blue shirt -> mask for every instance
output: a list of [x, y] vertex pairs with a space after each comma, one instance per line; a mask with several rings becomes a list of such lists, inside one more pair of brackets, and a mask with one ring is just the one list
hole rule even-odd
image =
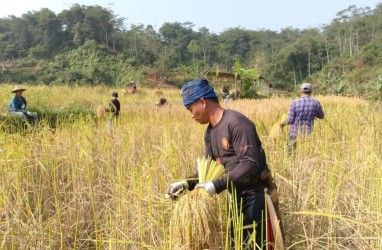
[[309, 96], [304, 96], [297, 99], [291, 103], [289, 112], [288, 117], [284, 124], [291, 124], [289, 134], [295, 136], [298, 132], [302, 132], [308, 135], [312, 131], [314, 123], [315, 118], [324, 119], [324, 113], [321, 105], [318, 101], [314, 99]]
[[26, 99], [22, 96], [19, 97], [15, 96], [14, 96], [9, 103], [9, 111], [14, 112], [18, 112], [25, 111], [26, 109], [27, 103]]

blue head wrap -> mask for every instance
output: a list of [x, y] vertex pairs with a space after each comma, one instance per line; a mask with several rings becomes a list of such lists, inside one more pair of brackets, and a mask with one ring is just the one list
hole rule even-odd
[[183, 105], [187, 107], [196, 101], [202, 98], [213, 98], [217, 97], [217, 96], [213, 88], [209, 84], [207, 79], [204, 78], [200, 78], [195, 80], [187, 82], [182, 88], [182, 91]]

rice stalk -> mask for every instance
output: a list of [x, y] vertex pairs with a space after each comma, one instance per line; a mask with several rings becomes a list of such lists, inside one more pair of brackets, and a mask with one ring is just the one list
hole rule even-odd
[[[193, 165], [198, 156], [203, 154], [204, 146], [200, 141], [205, 131], [205, 127], [193, 122], [185, 122], [190, 116], [181, 103], [178, 89], [161, 89], [171, 103], [158, 110], [152, 103], [158, 98], [152, 94], [155, 90], [145, 89], [145, 93], [120, 97], [122, 113], [110, 134], [106, 127], [106, 116], [100, 119], [86, 115], [88, 110], [95, 112], [99, 104], [108, 100], [112, 89], [100, 86], [94, 87], [44, 85], [28, 86], [27, 98], [32, 108], [41, 115], [38, 126], [31, 129], [16, 129], [7, 125], [8, 120], [0, 126], [0, 190], [1, 238], [0, 249], [60, 249], [62, 244], [65, 249], [107, 249], [111, 239], [114, 249], [172, 249], [171, 227], [169, 222], [175, 204], [163, 199], [168, 179], [178, 176], [186, 176], [194, 171]], [[259, 124], [257, 128], [274, 174], [280, 197], [280, 206], [285, 228], [285, 246], [289, 249], [382, 249], [382, 170], [382, 126], [381, 106], [376, 107], [367, 100], [337, 96], [318, 96], [330, 124], [325, 121], [317, 120], [310, 140], [301, 141], [293, 157], [289, 157], [285, 149], [286, 135], [275, 141], [268, 138], [270, 129], [280, 115], [287, 112], [291, 98], [274, 97], [260, 100], [240, 100], [221, 104], [227, 108], [240, 111]], [[1, 84], [0, 91], [1, 100], [0, 113], [5, 113], [8, 105], [10, 84]], [[226, 230], [226, 208], [223, 194], [216, 197], [222, 203], [219, 213], [224, 220], [222, 230]], [[288, 213], [301, 211], [324, 213], [342, 217]], [[32, 212], [32, 217], [28, 217], [26, 211]], [[90, 198], [90, 186], [93, 190]]]
[[[173, 242], [173, 249], [185, 249], [189, 250], [206, 249], [218, 249], [223, 246], [222, 225], [221, 217], [219, 212], [220, 208], [216, 198], [209, 195], [204, 190], [196, 189], [183, 195], [177, 202], [172, 214], [172, 222], [171, 222]], [[209, 158], [198, 158], [197, 163], [199, 182], [211, 181], [221, 177], [224, 173], [224, 168], [218, 163]]]
[[287, 117], [286, 113], [285, 115], [284, 113], [282, 117], [280, 120], [281, 121], [276, 122], [272, 127], [269, 134], [269, 138], [275, 140], [283, 136], [283, 129], [280, 125]]
[[198, 174], [199, 182], [213, 181], [221, 177], [225, 174], [225, 171], [223, 166], [217, 162], [212, 160], [211, 158], [207, 158], [203, 157], [204, 158], [198, 158], [197, 160]]
[[173, 211], [172, 217], [173, 223], [172, 222], [173, 232], [173, 249], [186, 250], [209, 249], [219, 249], [219, 246], [222, 246], [221, 221], [218, 211], [219, 207], [214, 197], [212, 197], [202, 190], [193, 190], [180, 198]]
[[[243, 213], [240, 212], [242, 207], [242, 201], [240, 201], [240, 205], [237, 205], [237, 196], [235, 191], [233, 187], [232, 195], [228, 203], [228, 214], [227, 218], [230, 218], [228, 222], [226, 224], [226, 249], [241, 250], [242, 250], [243, 234], [243, 224], [244, 220]], [[254, 238], [256, 233], [254, 230]]]

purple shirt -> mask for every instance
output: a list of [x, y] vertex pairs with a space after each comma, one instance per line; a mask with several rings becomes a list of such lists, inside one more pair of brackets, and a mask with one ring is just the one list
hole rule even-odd
[[324, 113], [320, 103], [316, 100], [308, 96], [304, 96], [297, 99], [291, 103], [289, 112], [287, 120], [282, 123], [285, 124], [291, 124], [289, 135], [295, 136], [298, 132], [302, 132], [308, 134], [312, 131], [315, 118], [324, 119]]

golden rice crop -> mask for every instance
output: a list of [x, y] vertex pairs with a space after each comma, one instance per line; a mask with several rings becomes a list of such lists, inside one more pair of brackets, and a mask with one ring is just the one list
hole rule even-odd
[[[140, 88], [136, 94], [120, 95], [121, 113], [118, 122], [113, 122], [111, 131], [107, 129], [106, 119], [95, 119], [91, 116], [70, 117], [66, 116], [49, 116], [64, 113], [73, 105], [95, 110], [102, 103], [107, 107], [111, 92], [117, 90], [106, 86], [60, 86], [53, 84], [48, 86], [42, 85], [27, 85], [24, 95], [28, 101], [28, 107], [35, 111], [49, 111], [47, 118], [43, 115], [38, 124], [27, 131], [8, 129], [7, 122], [0, 122], [0, 179], [1, 249], [136, 249], [179, 250], [173, 245], [171, 219], [176, 203], [163, 199], [169, 180], [177, 176], [187, 176], [195, 171], [193, 162], [204, 152], [203, 137], [206, 127], [194, 122], [182, 104], [178, 88], [160, 89], [170, 104], [158, 110], [152, 103], [159, 98], [154, 93], [156, 89]], [[317, 96], [325, 111], [325, 120], [317, 120], [310, 138], [298, 141], [294, 156], [288, 156], [286, 149], [287, 137], [284, 127], [284, 136], [272, 141], [268, 136], [271, 127], [288, 108], [294, 96], [290, 98], [274, 96], [268, 99], [243, 99], [221, 104], [226, 108], [237, 110], [250, 118], [255, 123], [278, 187], [280, 206], [285, 233], [285, 249], [303, 250], [308, 249], [382, 249], [382, 161], [382, 104], [372, 103], [365, 99], [336, 96]], [[215, 197], [220, 203], [219, 215], [223, 220], [222, 233], [228, 232], [230, 224], [229, 205], [233, 211], [237, 204], [229, 201], [226, 195], [220, 194]], [[0, 84], [0, 114], [6, 114], [13, 84]], [[241, 222], [240, 214], [233, 213], [233, 228], [240, 228]], [[234, 242], [242, 242], [241, 229], [233, 236]], [[180, 230], [186, 231], [189, 221], [184, 221]], [[224, 249], [230, 249], [228, 242]]]
[[96, 110], [96, 113], [98, 117], [102, 117], [105, 112], [105, 109], [103, 105], [99, 105]]
[[187, 193], [181, 197], [175, 206], [172, 216], [173, 244], [173, 249], [180, 249], [178, 250], [187, 249], [193, 250], [202, 249], [217, 249], [213, 247], [223, 246], [223, 237], [221, 233], [222, 222], [219, 212], [219, 207], [216, 199], [202, 190], [198, 189]]
[[[188, 249], [192, 250], [203, 249], [218, 249], [219, 246], [223, 246], [222, 223], [222, 217], [219, 212], [221, 210], [215, 197], [209, 195], [202, 189], [196, 189], [183, 195], [177, 202], [173, 211], [171, 221], [172, 234], [173, 238], [172, 241], [173, 249]], [[197, 163], [199, 178], [199, 182], [211, 181], [221, 177], [224, 173], [224, 168], [216, 162], [208, 158], [197, 158]]]
[[285, 113], [280, 120], [281, 121], [279, 121], [273, 125], [270, 131], [269, 136], [270, 139], [274, 139], [275, 140], [283, 136], [283, 130], [281, 126], [280, 125], [287, 117], [287, 115]]

